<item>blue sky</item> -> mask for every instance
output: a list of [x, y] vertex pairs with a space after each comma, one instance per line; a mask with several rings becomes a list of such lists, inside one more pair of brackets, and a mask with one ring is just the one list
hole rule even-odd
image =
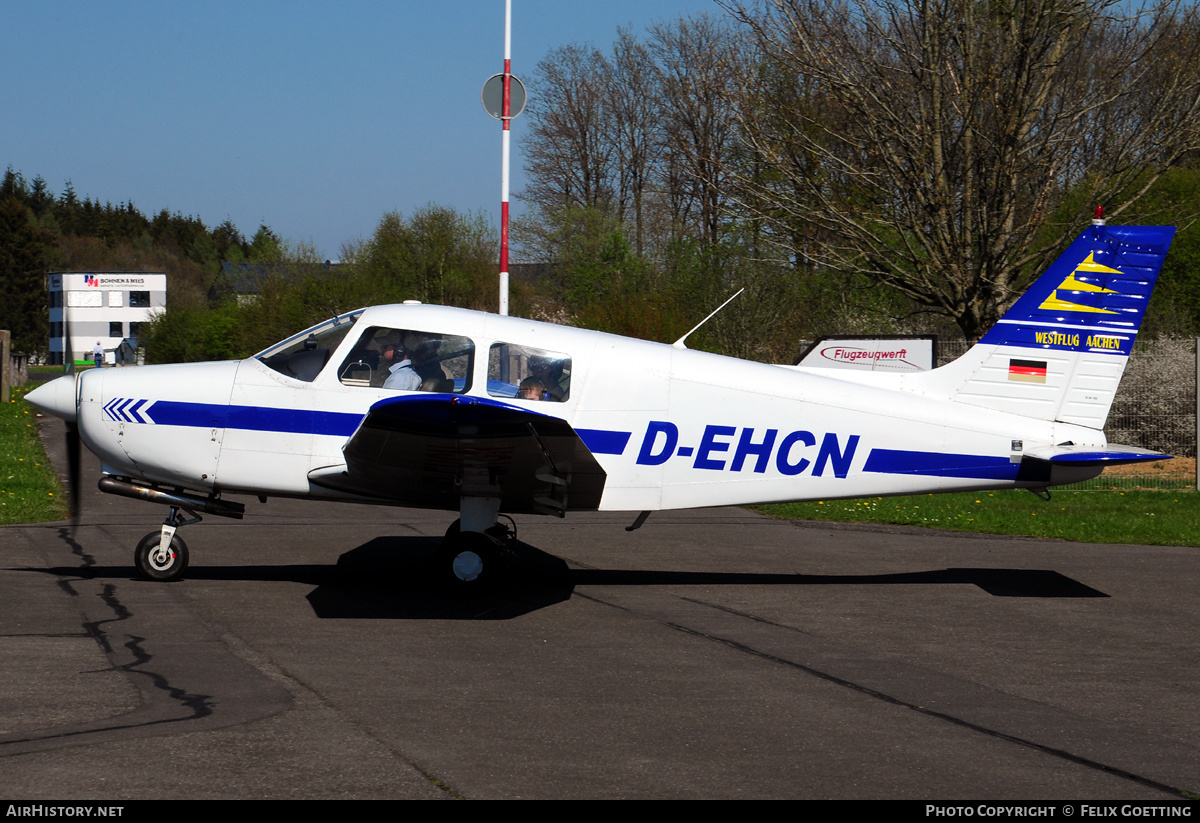
[[[129, 199], [148, 217], [163, 208], [198, 216], [211, 228], [229, 217], [248, 236], [264, 221], [285, 239], [313, 242], [323, 255], [336, 258], [343, 242], [370, 235], [385, 211], [410, 212], [431, 202], [488, 215], [498, 225], [500, 190], [500, 125], [483, 111], [478, 94], [485, 79], [503, 69], [504, 0], [444, 0], [440, 2], [73, 2], [2, 0], [0, 15], [0, 167], [10, 165], [30, 179], [39, 173], [57, 195], [71, 179], [78, 195], [117, 202]], [[607, 51], [620, 25], [642, 33], [649, 23], [702, 13], [721, 14], [711, 0], [609, 0], [605, 2], [513, 1], [513, 72], [525, 80], [549, 50], [571, 42], [589, 43]], [[529, 121], [523, 116], [513, 121], [512, 192], [523, 188], [522, 141]]]

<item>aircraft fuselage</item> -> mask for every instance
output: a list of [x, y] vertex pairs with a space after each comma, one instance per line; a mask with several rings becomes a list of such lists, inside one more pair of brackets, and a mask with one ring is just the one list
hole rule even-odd
[[[1064, 443], [1104, 447], [1103, 433], [1083, 426], [1042, 420], [842, 378], [835, 372], [780, 367], [563, 326], [444, 307], [399, 304], [370, 308], [345, 321], [331, 348], [298, 348], [289, 360], [323, 360], [321, 367], [293, 374], [265, 355], [240, 361], [94, 370], [80, 374], [78, 420], [84, 443], [102, 458], [107, 473], [200, 491], [338, 499], [375, 499], [312, 482], [346, 464], [343, 449], [374, 405], [396, 397], [436, 393], [377, 385], [384, 373], [379, 341], [417, 334], [413, 349], [440, 345], [441, 353], [442, 393], [466, 400], [474, 398], [564, 420], [576, 431], [607, 475], [598, 509], [632, 511], [1018, 486], [1038, 487], [1095, 476], [1100, 468], [1054, 466], [1053, 477], [1021, 470], [1023, 453], [1032, 446]], [[540, 359], [558, 362], [558, 377], [542, 377], [541, 400], [514, 396], [520, 376]]]

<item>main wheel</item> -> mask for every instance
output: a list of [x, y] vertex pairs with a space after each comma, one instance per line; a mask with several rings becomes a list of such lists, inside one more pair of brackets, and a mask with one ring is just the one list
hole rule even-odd
[[161, 531], [156, 531], [148, 534], [140, 541], [135, 551], [135, 564], [140, 574], [146, 579], [161, 582], [169, 582], [181, 579], [188, 564], [188, 550], [185, 542], [177, 534], [172, 537], [168, 551], [164, 552], [160, 551]]
[[479, 591], [488, 588], [498, 576], [501, 562], [499, 550], [494, 540], [487, 535], [474, 532], [460, 532], [452, 536], [448, 536], [441, 549], [440, 558], [447, 582], [453, 587], [463, 591]]

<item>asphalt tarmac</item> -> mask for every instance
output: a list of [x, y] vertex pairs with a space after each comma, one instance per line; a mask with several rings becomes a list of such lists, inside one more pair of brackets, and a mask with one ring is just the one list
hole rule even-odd
[[97, 463], [85, 456], [82, 525], [44, 524], [0, 528], [0, 798], [18, 799], [265, 798], [846, 798], [1130, 800], [1159, 803], [1200, 791], [1199, 549], [1083, 544], [774, 521], [737, 508], [654, 514], [641, 530], [626, 534], [632, 514], [518, 518], [520, 541], [505, 589], [486, 597], [460, 597], [439, 588], [431, 556], [453, 515], [429, 511], [248, 498], [243, 522], [211, 516], [181, 532], [192, 550], [188, 578], [172, 585], [139, 580], [132, 565], [132, 546], [162, 521], [166, 508], [96, 492]]

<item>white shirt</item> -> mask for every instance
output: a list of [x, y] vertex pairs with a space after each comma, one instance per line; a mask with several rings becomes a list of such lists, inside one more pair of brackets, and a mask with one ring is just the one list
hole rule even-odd
[[419, 389], [422, 382], [421, 378], [412, 367], [411, 359], [405, 359], [389, 367], [390, 374], [383, 386], [384, 389], [415, 391]]

